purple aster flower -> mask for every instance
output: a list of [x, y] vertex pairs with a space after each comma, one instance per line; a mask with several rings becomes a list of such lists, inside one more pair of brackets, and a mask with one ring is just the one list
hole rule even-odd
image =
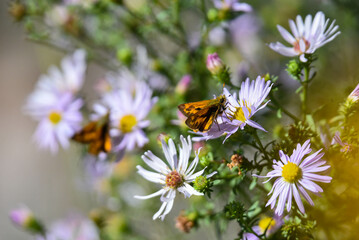
[[82, 88], [84, 81], [85, 74], [86, 68], [86, 52], [81, 49], [75, 51], [72, 55], [65, 57], [61, 62], [61, 70], [56, 67], [52, 66], [49, 70], [47, 75], [42, 75], [39, 80], [37, 84], [37, 89], [48, 92], [53, 92], [61, 95], [61, 94], [69, 92], [75, 94]]
[[207, 140], [217, 138], [223, 135], [226, 135], [225, 140], [237, 131], [239, 128], [243, 130], [246, 125], [248, 125], [266, 132], [259, 124], [251, 120], [252, 116], [267, 105], [269, 101], [263, 104], [263, 102], [271, 90], [272, 85], [270, 81], [266, 81], [262, 78], [259, 75], [256, 80], [251, 81], [248, 79], [242, 83], [238, 99], [235, 93], [232, 96], [226, 88], [224, 88], [223, 92], [227, 100], [226, 112], [217, 118], [217, 124], [213, 124], [210, 130], [206, 132], [200, 132], [194, 133], [202, 137], [195, 137], [193, 141]]
[[[323, 189], [313, 181], [320, 182], [329, 183], [332, 178], [328, 176], [323, 176], [316, 173], [322, 172], [330, 168], [322, 158], [325, 153], [321, 153], [321, 149], [313, 154], [308, 155], [313, 150], [310, 147], [310, 140], [308, 140], [302, 145], [298, 144], [296, 148], [291, 156], [284, 154], [281, 150], [279, 151], [280, 161], [273, 160], [274, 165], [273, 166], [274, 170], [269, 172], [265, 177], [270, 177], [266, 182], [277, 177], [269, 194], [267, 195], [273, 194], [266, 205], [266, 206], [270, 205], [272, 209], [277, 205], [275, 213], [280, 216], [284, 213], [285, 205], [287, 202], [287, 208], [288, 213], [291, 209], [293, 196], [299, 209], [302, 213], [306, 213], [300, 195], [304, 197], [309, 204], [314, 205], [313, 201], [308, 194], [307, 190], [314, 193], [318, 193], [323, 192]], [[305, 154], [309, 156], [304, 158]]]
[[[100, 239], [98, 231], [96, 227], [90, 220], [80, 217], [73, 217], [61, 220], [56, 222], [51, 225], [46, 234], [46, 240], [98, 240]], [[37, 236], [36, 240], [45, 240], [45, 238], [41, 236]]]
[[74, 99], [71, 93], [67, 93], [62, 95], [57, 95], [50, 92], [36, 91], [29, 97], [26, 107], [26, 112], [39, 122], [38, 126], [35, 132], [34, 137], [40, 148], [49, 148], [55, 154], [58, 150], [58, 143], [64, 148], [68, 148], [69, 144], [69, 139], [81, 128], [82, 116], [80, 110], [83, 104], [82, 99]]
[[339, 27], [335, 24], [335, 19], [328, 28], [329, 20], [328, 18], [326, 21], [324, 13], [318, 12], [315, 16], [312, 22], [312, 15], [307, 15], [304, 22], [302, 17], [298, 15], [296, 19], [296, 24], [293, 20], [289, 20], [289, 24], [292, 32], [291, 34], [281, 26], [277, 25], [278, 30], [282, 36], [288, 43], [292, 45], [291, 47], [287, 47], [282, 44], [278, 42], [274, 43], [270, 43], [269, 47], [275, 51], [285, 56], [293, 57], [294, 56], [300, 56], [300, 60], [303, 62], [306, 62], [305, 54], [312, 54], [319, 48], [329, 42], [333, 40], [341, 31], [337, 32]]
[[252, 11], [252, 7], [249, 4], [245, 3], [241, 3], [237, 0], [213, 0], [214, 5], [217, 9], [224, 10], [239, 11], [248, 12]]
[[[105, 95], [103, 99], [104, 105], [108, 107], [103, 109], [110, 109], [110, 115], [111, 127], [110, 134], [114, 139], [114, 152], [119, 152], [119, 159], [123, 155], [124, 151], [130, 151], [138, 147], [142, 147], [149, 141], [143, 129], [149, 126], [150, 121], [145, 119], [157, 100], [157, 98], [152, 98], [152, 91], [146, 83], [137, 81], [133, 92], [127, 90], [129, 89], [121, 89]], [[97, 106], [97, 110], [99, 110], [100, 106]]]
[[346, 153], [351, 151], [352, 150], [350, 144], [349, 144], [346, 142], [344, 142], [341, 140], [340, 133], [338, 130], [336, 133], [335, 131], [335, 134], [333, 138], [332, 143], [333, 144], [337, 143], [338, 144], [342, 147], [340, 150], [342, 152]]
[[358, 102], [359, 98], [359, 84], [358, 84], [348, 97], [348, 99], [354, 102]]
[[[202, 171], [194, 172], [199, 161], [198, 152], [196, 152], [196, 156], [190, 165], [189, 160], [192, 150], [192, 144], [189, 136], [186, 140], [182, 135], [181, 138], [182, 147], [179, 147], [179, 154], [178, 154], [174, 143], [172, 139], [168, 139], [168, 144], [162, 139], [162, 146], [166, 161], [161, 160], [150, 151], [145, 152], [142, 158], [147, 165], [156, 172], [149, 171], [137, 165], [138, 172], [140, 175], [149, 181], [162, 185], [162, 188], [158, 191], [147, 196], [134, 196], [138, 199], [149, 199], [157, 196], [161, 196], [162, 205], [159, 210], [153, 217], [153, 219], [161, 218], [161, 221], [171, 211], [177, 191], [183, 193], [185, 197], [189, 197], [193, 195], [202, 195], [204, 194], [195, 190], [189, 183], [193, 182], [197, 177], [203, 175], [204, 169], [200, 170]], [[208, 178], [214, 175], [216, 171], [206, 176]]]
[[[263, 217], [259, 220], [258, 225], [252, 228], [255, 233], [259, 235], [263, 235], [266, 231], [266, 236], [268, 237], [274, 233], [282, 226], [284, 222], [282, 218], [280, 216], [276, 215], [273, 217]], [[245, 233], [243, 237], [243, 240], [260, 240], [255, 234], [251, 233]]]

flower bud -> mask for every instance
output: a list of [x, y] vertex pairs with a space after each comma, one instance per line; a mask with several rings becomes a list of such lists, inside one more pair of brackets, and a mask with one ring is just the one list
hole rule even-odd
[[209, 165], [213, 160], [214, 159], [213, 156], [212, 152], [208, 152], [205, 156], [200, 157], [200, 164], [205, 167], [208, 166], [209, 166]]
[[217, 53], [212, 53], [214, 54], [209, 54], [207, 58], [206, 64], [207, 68], [213, 75], [217, 75], [221, 73], [225, 68], [225, 66], [222, 61], [219, 57]]
[[175, 92], [181, 95], [183, 95], [188, 89], [192, 80], [192, 79], [191, 75], [184, 75], [179, 82], [176, 87]]
[[26, 14], [26, 9], [25, 5], [19, 2], [16, 1], [11, 3], [9, 8], [8, 10], [9, 12], [13, 17], [16, 21], [21, 21]]
[[10, 212], [9, 216], [12, 221], [15, 225], [35, 234], [44, 234], [45, 230], [43, 226], [34, 216], [31, 210], [24, 206], [22, 206]]
[[28, 208], [24, 207], [20, 207], [20, 208], [14, 210], [10, 212], [10, 217], [14, 224], [19, 225], [17, 226], [23, 227], [27, 226], [30, 221], [34, 218], [33, 214]]
[[301, 73], [303, 66], [302, 67], [300, 62], [299, 64], [296, 60], [292, 60], [287, 64], [287, 68], [286, 70], [290, 76], [294, 78], [295, 80], [299, 80], [299, 76]]
[[131, 64], [132, 60], [132, 52], [130, 48], [122, 48], [117, 50], [117, 59], [122, 63], [128, 66]]
[[204, 192], [209, 189], [209, 180], [204, 176], [198, 176], [194, 181], [194, 189], [200, 192]]
[[45, 21], [50, 25], [55, 27], [59, 26], [63, 26], [68, 22], [71, 17], [70, 13], [67, 8], [67, 7], [60, 5], [54, 5], [48, 12], [46, 15], [46, 17]]
[[163, 142], [168, 143], [168, 141], [170, 138], [170, 136], [169, 135], [165, 133], [162, 133], [158, 135], [157, 138], [157, 142], [161, 147], [162, 145], [162, 141], [165, 141]]
[[211, 8], [213, 9], [210, 9], [207, 13], [207, 17], [210, 22], [213, 22], [217, 20], [218, 16], [218, 10]]

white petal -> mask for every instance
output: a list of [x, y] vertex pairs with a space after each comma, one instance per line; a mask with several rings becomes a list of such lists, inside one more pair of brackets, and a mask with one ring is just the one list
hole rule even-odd
[[139, 199], [147, 199], [155, 197], [160, 195], [164, 193], [165, 191], [165, 189], [162, 189], [158, 191], [149, 195], [145, 196], [141, 196], [135, 195], [134, 198]]

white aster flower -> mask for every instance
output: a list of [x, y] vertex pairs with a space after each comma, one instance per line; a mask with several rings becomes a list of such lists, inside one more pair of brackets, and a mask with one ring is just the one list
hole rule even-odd
[[237, 0], [213, 0], [214, 4], [214, 5], [217, 9], [224, 10], [239, 11], [248, 12], [252, 11], [252, 7], [249, 4], [245, 3], [241, 3]]
[[[147, 170], [140, 166], [137, 165], [138, 173], [147, 180], [161, 185], [162, 187], [160, 190], [147, 196], [135, 196], [135, 198], [142, 199], [147, 199], [162, 195], [161, 196], [162, 205], [159, 210], [159, 211], [154, 214], [153, 219], [160, 218], [162, 221], [166, 215], [170, 212], [173, 206], [176, 193], [176, 191], [183, 193], [185, 197], [189, 197], [192, 195], [202, 195], [204, 194], [195, 190], [189, 183], [193, 182], [197, 177], [202, 175], [205, 169], [195, 172], [195, 170], [199, 161], [198, 152], [197, 152], [194, 160], [189, 165], [189, 160], [192, 149], [192, 144], [189, 136], [186, 140], [182, 135], [181, 138], [182, 147], [179, 146], [179, 154], [178, 154], [174, 143], [172, 139], [169, 139], [168, 146], [162, 139], [162, 146], [164, 154], [165, 154], [166, 162], [157, 157], [150, 151], [145, 152], [142, 158], [147, 165], [156, 172], [152, 172]], [[208, 178], [214, 175], [217, 172], [214, 172], [206, 176]]]
[[296, 24], [293, 20], [289, 20], [289, 24], [292, 32], [291, 34], [281, 26], [277, 25], [278, 30], [282, 36], [288, 43], [292, 45], [290, 48], [278, 42], [274, 43], [270, 43], [269, 47], [275, 51], [285, 56], [293, 57], [294, 56], [300, 56], [300, 60], [303, 62], [306, 62], [305, 54], [312, 54], [319, 48], [329, 42], [333, 40], [341, 31], [337, 31], [339, 27], [335, 25], [335, 19], [328, 28], [329, 20], [328, 18], [326, 21], [324, 13], [318, 12], [315, 16], [312, 22], [312, 15], [307, 15], [304, 22], [302, 17], [298, 15], [296, 19]]
[[198, 132], [194, 133], [201, 136], [199, 137], [195, 137], [193, 141], [207, 140], [217, 138], [226, 134], [226, 137], [224, 141], [237, 131], [239, 128], [243, 130], [246, 124], [266, 132], [264, 128], [257, 123], [251, 120], [252, 116], [257, 112], [265, 107], [270, 102], [268, 101], [263, 104], [263, 102], [271, 90], [272, 85], [270, 81], [266, 81], [258, 75], [257, 79], [252, 81], [248, 78], [242, 83], [238, 99], [235, 92], [232, 96], [226, 88], [224, 88], [223, 92], [227, 100], [227, 103], [225, 113], [218, 117], [216, 122], [219, 123], [213, 125], [209, 131], [205, 132]]
[[36, 87], [40, 90], [51, 92], [57, 92], [58, 94], [62, 94], [68, 92], [75, 94], [82, 88], [84, 81], [84, 77], [86, 69], [86, 62], [85, 60], [86, 56], [86, 52], [81, 49], [75, 51], [72, 55], [65, 57], [61, 62], [61, 70], [56, 67], [52, 66], [49, 70], [47, 75], [42, 75], [39, 80]]
[[40, 148], [49, 148], [54, 154], [58, 149], [58, 143], [64, 148], [68, 148], [69, 144], [69, 140], [74, 134], [77, 131], [81, 128], [82, 116], [80, 110], [83, 104], [82, 99], [74, 99], [72, 95], [68, 93], [58, 96], [50, 92], [36, 90], [29, 98], [25, 108], [28, 114], [32, 116], [35, 120], [40, 121], [34, 135], [35, 140], [39, 144]]
[[[266, 205], [266, 206], [270, 205], [273, 210], [277, 202], [277, 206], [275, 213], [280, 216], [284, 213], [285, 205], [287, 202], [287, 212], [291, 210], [293, 196], [299, 209], [302, 213], [306, 213], [300, 195], [304, 197], [309, 204], [314, 205], [312, 200], [306, 190], [308, 190], [314, 193], [324, 192], [322, 188], [313, 181], [320, 182], [329, 183], [332, 178], [328, 176], [323, 176], [315, 173], [326, 171], [331, 166], [325, 165], [326, 161], [322, 160], [324, 153], [320, 153], [322, 149], [312, 154], [308, 155], [313, 150], [310, 147], [310, 140], [308, 140], [302, 145], [298, 144], [292, 155], [290, 157], [279, 150], [280, 161], [273, 160], [274, 165], [273, 166], [274, 170], [269, 172], [265, 177], [269, 177], [268, 181], [273, 178], [278, 177], [273, 185], [272, 189], [268, 195], [273, 194]], [[305, 154], [309, 156], [304, 158]]]

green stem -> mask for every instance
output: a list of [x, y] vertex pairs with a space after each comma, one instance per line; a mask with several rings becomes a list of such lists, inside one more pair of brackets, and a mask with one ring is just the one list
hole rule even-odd
[[309, 74], [310, 66], [308, 65], [307, 64], [304, 68], [304, 80], [301, 81], [302, 86], [301, 101], [302, 119], [302, 120], [305, 124], [306, 121], [307, 109], [307, 100], [308, 90]]
[[259, 149], [267, 160], [269, 161], [270, 159], [270, 157], [269, 157], [267, 152], [262, 143], [257, 133], [257, 130], [254, 130], [254, 134], [253, 135], [258, 145]]
[[274, 105], [289, 117], [293, 119], [295, 122], [299, 122], [301, 120], [293, 114], [291, 113], [281, 105], [279, 101], [274, 97], [272, 93], [270, 93], [270, 97], [271, 101], [273, 104]]

